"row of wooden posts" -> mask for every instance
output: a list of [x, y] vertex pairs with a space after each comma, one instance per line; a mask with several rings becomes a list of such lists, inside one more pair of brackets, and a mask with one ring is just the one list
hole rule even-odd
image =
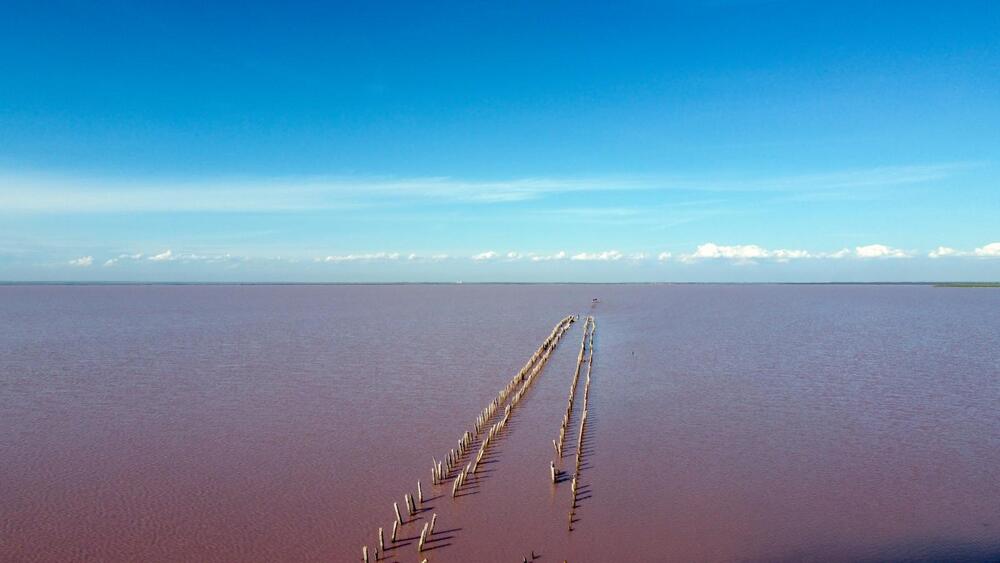
[[505, 427], [511, 415], [513, 408], [517, 406], [524, 395], [546, 363], [550, 355], [570, 325], [575, 321], [575, 317], [569, 315], [559, 323], [536, 353], [530, 358], [528, 363], [501, 393], [505, 399], [510, 389], [514, 389], [514, 384], [521, 383], [516, 392], [512, 395], [509, 403], [505, 405], [503, 417], [492, 426], [480, 444], [480, 448], [474, 460], [467, 465], [459, 474], [453, 487], [452, 496], [456, 496], [459, 489], [465, 482], [469, 474], [476, 474], [480, 464], [494, 439]]
[[[572, 323], [577, 319], [573, 316], [567, 316], [558, 323], [517, 374], [499, 391], [497, 395], [481, 412], [476, 418], [472, 432], [466, 431], [459, 441], [458, 448], [450, 450], [442, 462], [432, 458], [432, 483], [440, 484], [446, 480], [454, 470], [463, 467], [463, 461], [476, 439], [487, 426], [501, 407], [507, 403], [507, 398], [514, 392], [510, 405], [516, 406], [524, 392], [541, 370], [547, 360], [562, 336]], [[480, 445], [480, 451], [484, 451], [483, 444], [487, 443], [488, 437]], [[489, 430], [495, 434], [495, 423]], [[509, 417], [505, 410], [505, 417]]]
[[[562, 419], [558, 439], [553, 439], [553, 446], [558, 458], [561, 458], [567, 432], [574, 404], [579, 377], [584, 360], [587, 344], [588, 336], [593, 317], [589, 316], [585, 321], [584, 330], [573, 378], [571, 382], [566, 411]], [[555, 479], [553, 469], [553, 482]]]
[[[362, 558], [365, 563], [370, 563], [374, 561], [380, 561], [386, 552], [386, 541], [383, 527], [378, 527], [377, 546], [370, 554], [368, 545], [362, 546]], [[404, 495], [404, 504], [408, 517], [413, 517], [419, 512], [418, 506], [423, 506], [424, 498], [421, 484], [418, 480], [416, 498], [408, 493]], [[391, 545], [397, 543], [399, 528], [410, 521], [404, 519], [397, 502], [393, 502], [393, 506], [395, 517], [393, 523], [389, 540]], [[433, 513], [430, 521], [425, 523], [420, 535], [417, 548], [419, 553], [423, 551], [426, 543], [433, 534], [437, 519], [437, 514]]]
[[583, 442], [587, 421], [589, 402], [589, 393], [591, 382], [591, 375], [593, 363], [594, 347], [593, 341], [596, 328], [596, 322], [592, 316], [588, 318], [590, 325], [589, 335], [585, 333], [584, 338], [588, 340], [588, 360], [584, 391], [584, 396], [575, 457], [575, 468], [571, 483], [572, 502], [568, 518], [568, 528], [572, 531], [572, 524], [577, 504], [577, 494], [583, 455]]
[[[577, 318], [571, 315], [562, 319], [554, 328], [524, 366], [485, 408], [478, 415], [471, 431], [464, 431], [456, 449], [451, 449], [442, 461], [432, 458], [432, 485], [443, 484], [455, 469], [462, 466], [464, 459], [474, 446], [476, 438], [481, 434], [502, 406], [504, 414], [496, 423], [490, 426], [473, 461], [468, 462], [455, 478], [452, 490], [453, 498], [465, 483], [469, 475], [477, 472], [480, 464], [493, 440], [505, 428], [513, 410], [542, 369], [561, 338]], [[368, 545], [362, 547], [362, 556], [364, 563], [380, 561], [386, 550], [383, 527], [378, 529], [378, 547], [370, 554]], [[422, 486], [418, 479], [416, 501], [408, 492], [403, 497], [408, 516], [417, 515], [417, 505], [424, 502]], [[417, 546], [418, 553], [422, 552], [434, 529], [437, 517], [436, 512], [422, 529]], [[403, 518], [397, 502], [393, 502], [393, 506], [396, 519], [393, 524], [390, 540], [395, 544], [399, 527], [407, 523]]]

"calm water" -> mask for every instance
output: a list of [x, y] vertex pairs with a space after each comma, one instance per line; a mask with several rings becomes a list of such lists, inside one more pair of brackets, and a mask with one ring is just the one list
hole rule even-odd
[[[429, 561], [519, 561], [533, 550], [541, 561], [770, 561], [999, 560], [1000, 548], [1000, 290], [911, 286], [5, 286], [0, 294], [0, 561], [358, 561], [362, 544], [374, 545], [377, 526], [391, 527], [393, 502], [428, 480], [431, 455], [440, 458], [561, 317], [569, 313], [596, 314], [597, 334], [583, 488], [574, 531], [568, 533], [569, 484], [551, 485], [547, 472], [584, 323], [576, 323], [516, 412], [474, 494], [455, 500], [427, 488], [441, 533]], [[393, 561], [420, 561], [412, 544], [391, 552]], [[406, 525], [400, 536], [416, 537], [423, 521]]]

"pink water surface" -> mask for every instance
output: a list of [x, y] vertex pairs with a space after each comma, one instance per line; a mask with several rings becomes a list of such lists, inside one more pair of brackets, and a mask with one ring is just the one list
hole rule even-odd
[[[533, 551], [539, 561], [775, 561], [1000, 560], [1000, 291], [919, 286], [643, 285], [169, 286], [0, 286], [0, 561], [360, 561], [362, 544], [375, 545], [377, 526], [392, 527], [392, 504], [423, 481], [428, 507], [400, 535], [412, 539], [433, 512], [439, 517], [432, 548], [419, 556], [411, 539], [388, 554], [394, 561], [519, 561]], [[596, 315], [597, 335], [581, 493], [573, 532], [568, 531], [569, 483], [551, 484], [548, 471], [584, 324], [576, 322], [520, 405], [469, 494], [452, 501], [448, 487], [428, 487], [431, 456], [441, 457], [561, 318], [573, 313]]]

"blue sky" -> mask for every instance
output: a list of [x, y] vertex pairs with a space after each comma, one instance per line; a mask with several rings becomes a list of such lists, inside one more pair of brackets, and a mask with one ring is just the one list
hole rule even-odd
[[718, 0], [650, 3], [360, 3], [5, 2], [0, 23], [0, 280], [247, 281], [830, 281], [999, 280], [1000, 274], [1000, 8], [994, 2], [800, 2]]

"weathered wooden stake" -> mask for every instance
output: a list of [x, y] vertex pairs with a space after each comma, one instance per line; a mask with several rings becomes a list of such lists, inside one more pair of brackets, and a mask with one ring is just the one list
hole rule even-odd
[[420, 481], [418, 479], [417, 484], [418, 502], [422, 505], [424, 501], [424, 498], [422, 490]]
[[397, 540], [397, 532], [399, 523], [398, 522], [394, 522], [391, 534], [391, 542], [395, 543]]
[[429, 535], [433, 535], [437, 517], [436, 513], [432, 515], [432, 519], [431, 519], [428, 533]]
[[404, 524], [400, 511], [398, 507], [398, 503], [394, 502], [394, 509], [397, 520], [397, 523], [400, 525]]
[[425, 523], [425, 524], [421, 532], [418, 544], [418, 553], [423, 551], [424, 544], [426, 540], [427, 532], [429, 523]]
[[369, 557], [368, 546], [363, 546], [363, 551], [362, 549], [364, 563], [370, 563]]
[[383, 528], [379, 526], [378, 531], [378, 537], [379, 549], [382, 551], [386, 550], [385, 549], [384, 535]]

